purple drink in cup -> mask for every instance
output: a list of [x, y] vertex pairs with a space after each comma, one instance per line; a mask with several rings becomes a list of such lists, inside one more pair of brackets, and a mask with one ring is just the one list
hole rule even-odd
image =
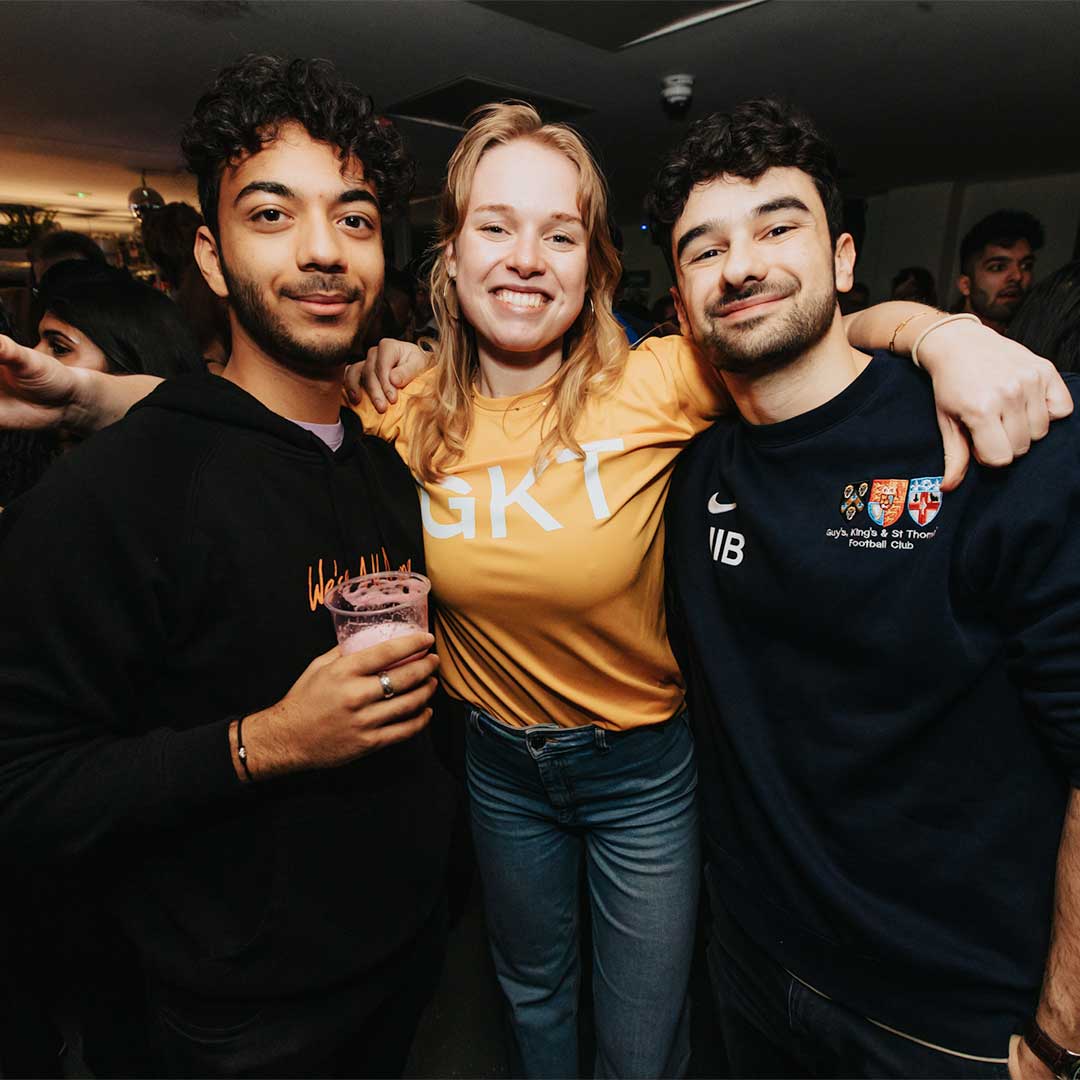
[[331, 614], [342, 654], [352, 653], [405, 634], [428, 631], [428, 596], [431, 582], [421, 574], [403, 571], [388, 571], [345, 579], [339, 582], [327, 593], [324, 602]]

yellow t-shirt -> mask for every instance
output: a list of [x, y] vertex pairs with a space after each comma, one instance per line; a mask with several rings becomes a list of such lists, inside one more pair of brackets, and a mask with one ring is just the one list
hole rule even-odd
[[[592, 724], [615, 730], [666, 720], [679, 709], [685, 692], [666, 635], [663, 595], [663, 509], [676, 454], [716, 413], [719, 399], [693, 349], [680, 337], [651, 339], [630, 354], [624, 376], [612, 394], [589, 400], [576, 432], [586, 458], [564, 451], [536, 477], [532, 466], [539, 442], [545, 388], [511, 398], [474, 397], [475, 419], [462, 459], [438, 482], [421, 487], [426, 561], [436, 603], [435, 629], [443, 683], [450, 694], [511, 725], [557, 724], [566, 727]], [[413, 381], [382, 417], [366, 402], [358, 408], [365, 430], [391, 441], [408, 462], [412, 398], [430, 391], [429, 372]]]

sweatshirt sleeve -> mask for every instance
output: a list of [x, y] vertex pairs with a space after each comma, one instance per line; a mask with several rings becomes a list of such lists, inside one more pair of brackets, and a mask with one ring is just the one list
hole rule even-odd
[[[972, 526], [963, 551], [963, 572], [976, 603], [990, 605], [992, 615], [1003, 628], [1007, 645], [1004, 659], [1022, 694], [1029, 717], [1075, 787], [1080, 787], [1080, 427], [1076, 414], [1054, 425], [1049, 437], [1034, 445], [1026, 458], [1004, 470], [982, 470], [972, 493], [979, 501], [966, 515]], [[1080, 384], [1069, 381], [1074, 397]]]
[[211, 803], [250, 797], [233, 770], [226, 717], [213, 717], [182, 731], [155, 725], [153, 716], [139, 715], [145, 687], [166, 655], [171, 583], [155, 536], [170, 528], [150, 509], [130, 506], [130, 496], [108, 488], [108, 470], [123, 467], [107, 457], [97, 473], [59, 463], [41, 485], [0, 513], [0, 850], [34, 861], [85, 855], [102, 843], [170, 827]]

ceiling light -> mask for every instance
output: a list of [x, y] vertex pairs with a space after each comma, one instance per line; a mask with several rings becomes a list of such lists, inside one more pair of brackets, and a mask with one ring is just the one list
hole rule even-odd
[[164, 205], [164, 198], [154, 189], [147, 187], [145, 169], [141, 175], [141, 186], [133, 189], [128, 196], [128, 205], [132, 216], [141, 221], [146, 212], [161, 209]]

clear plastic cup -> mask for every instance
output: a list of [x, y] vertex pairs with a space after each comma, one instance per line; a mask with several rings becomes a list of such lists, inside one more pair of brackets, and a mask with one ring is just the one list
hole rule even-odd
[[344, 579], [337, 583], [326, 595], [324, 602], [331, 614], [342, 654], [352, 653], [405, 634], [428, 631], [428, 597], [431, 581], [421, 574], [402, 571], [388, 571]]

